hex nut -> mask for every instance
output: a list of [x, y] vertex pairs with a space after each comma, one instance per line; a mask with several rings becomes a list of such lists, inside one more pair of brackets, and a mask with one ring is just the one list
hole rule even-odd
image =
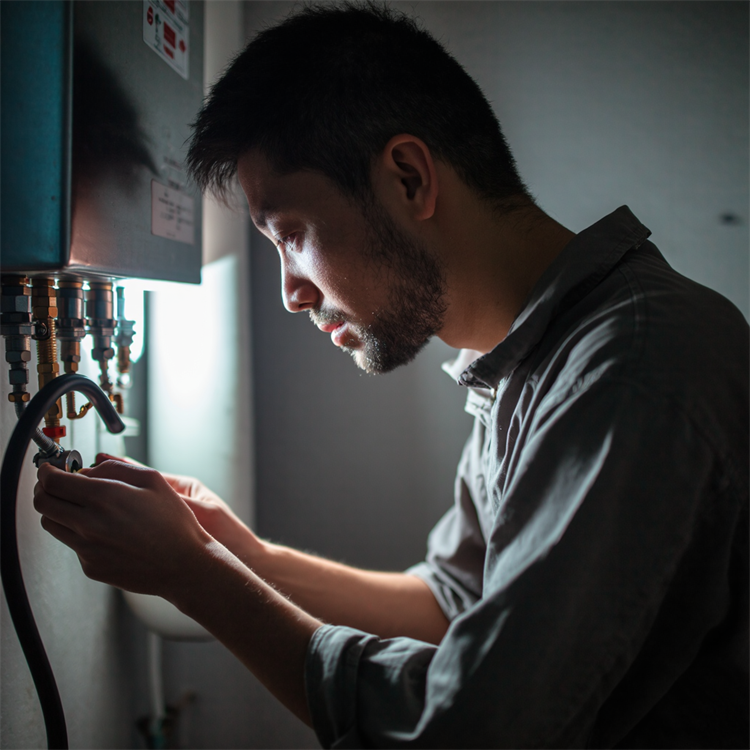
[[58, 317], [57, 322], [57, 329], [58, 337], [77, 338], [83, 338], [86, 334], [84, 321], [80, 318], [70, 317]]
[[[59, 419], [62, 415], [62, 411], [60, 406], [60, 402], [59, 400], [54, 403], [46, 413], [46, 417], [54, 420]], [[47, 383], [43, 384], [46, 385]]]
[[20, 295], [9, 295], [3, 294], [0, 300], [0, 312], [6, 313], [9, 312], [13, 312], [28, 313], [30, 308], [28, 297]]
[[17, 296], [21, 297], [27, 297], [31, 295], [31, 291], [28, 286], [10, 285], [2, 284], [2, 297], [9, 297]]
[[12, 392], [8, 394], [8, 400], [13, 403], [18, 402], [28, 402], [30, 399], [30, 394], [25, 391], [21, 392]]
[[17, 351], [30, 350], [30, 335], [22, 336], [15, 335], [5, 338], [5, 345], [6, 351]]
[[28, 350], [23, 350], [17, 351], [10, 350], [12, 351], [6, 351], [5, 356], [5, 361], [9, 363], [28, 362], [31, 360], [31, 352]]
[[37, 304], [45, 304], [44, 300], [55, 300], [57, 297], [56, 290], [52, 287], [34, 287], [32, 290], [32, 305]]
[[56, 318], [58, 315], [58, 307], [49, 305], [49, 306], [43, 305], [45, 306], [32, 306], [32, 316], [38, 320], [52, 318]]
[[9, 383], [12, 385], [21, 385], [29, 383], [29, 370], [25, 369], [11, 369], [8, 374], [9, 376]]
[[0, 325], [0, 329], [3, 335], [31, 335], [30, 331], [24, 333], [22, 329], [30, 329], [32, 326], [30, 313], [17, 313], [3, 313]]
[[92, 355], [94, 360], [99, 361], [103, 359], [112, 359], [115, 353], [113, 348], [107, 348], [95, 347], [92, 351]]

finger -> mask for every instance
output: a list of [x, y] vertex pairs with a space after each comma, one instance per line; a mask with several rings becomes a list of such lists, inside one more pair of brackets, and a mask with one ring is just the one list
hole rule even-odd
[[108, 460], [113, 460], [137, 466], [145, 467], [145, 465], [127, 456], [123, 457], [114, 456], [110, 454], [104, 453], [97, 453], [95, 461], [95, 465], [100, 464]]
[[164, 482], [159, 473], [150, 468], [113, 459], [109, 459], [95, 466], [81, 471], [85, 477], [91, 479], [104, 479], [118, 481], [133, 486], [143, 488], [150, 488]]
[[78, 533], [80, 523], [83, 519], [83, 515], [86, 511], [81, 506], [65, 501], [61, 500], [42, 491], [35, 493], [33, 502], [34, 508], [43, 516], [56, 523], [66, 527]]
[[74, 550], [80, 546], [83, 540], [78, 534], [68, 527], [55, 521], [48, 516], [42, 516], [41, 523], [43, 529], [56, 539]]
[[[34, 507], [36, 508], [38, 498], [40, 498], [40, 503], [44, 496], [52, 497], [52, 495], [45, 490], [44, 485], [38, 481], [35, 485], [33, 493], [33, 497]], [[77, 496], [70, 499], [57, 497], [56, 495], [55, 500], [59, 502], [64, 502], [75, 505], [81, 506], [84, 502]], [[37, 508], [37, 510], [42, 511]]]
[[110, 501], [122, 497], [124, 491], [131, 491], [133, 487], [153, 489], [164, 484], [157, 472], [113, 461], [107, 461], [97, 467], [76, 473], [68, 473], [45, 464], [38, 471], [38, 482], [47, 494], [80, 506], [93, 507], [105, 500]]
[[76, 505], [84, 505], [90, 490], [86, 487], [87, 478], [79, 473], [68, 473], [47, 463], [39, 467], [37, 474], [37, 483], [35, 487], [35, 496], [41, 492]]
[[124, 460], [120, 457], [105, 453], [97, 453], [95, 460], [95, 466], [105, 461], [110, 460], [122, 461]]

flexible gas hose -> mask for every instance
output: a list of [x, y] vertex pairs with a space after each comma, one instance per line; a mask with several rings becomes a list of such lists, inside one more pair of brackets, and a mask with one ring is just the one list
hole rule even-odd
[[38, 694], [44, 718], [49, 748], [66, 749], [68, 745], [65, 717], [56, 683], [32, 613], [24, 583], [19, 558], [16, 531], [16, 507], [18, 486], [24, 458], [29, 444], [35, 435], [37, 427], [44, 415], [61, 396], [71, 391], [78, 391], [89, 398], [110, 432], [119, 433], [126, 428], [108, 397], [94, 382], [79, 374], [67, 374], [56, 378], [45, 386], [33, 397], [20, 417], [9, 441], [3, 461], [0, 479], [0, 573], [9, 611]]

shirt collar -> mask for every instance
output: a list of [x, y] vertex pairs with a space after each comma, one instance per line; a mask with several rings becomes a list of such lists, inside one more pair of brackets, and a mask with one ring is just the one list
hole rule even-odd
[[514, 321], [505, 339], [490, 352], [482, 356], [475, 352], [463, 351], [451, 369], [443, 368], [455, 377], [456, 366], [462, 365], [466, 368], [457, 378], [459, 384], [474, 388], [495, 390], [500, 382], [526, 357], [541, 339], [552, 320], [563, 310], [582, 298], [607, 275], [627, 251], [641, 245], [651, 233], [633, 214], [627, 206], [622, 206], [573, 238], [542, 275], [533, 289], [527, 302]]

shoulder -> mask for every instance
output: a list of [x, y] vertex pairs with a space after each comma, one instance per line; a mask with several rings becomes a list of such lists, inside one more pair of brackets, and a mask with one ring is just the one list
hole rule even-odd
[[735, 453], [748, 443], [750, 328], [735, 306], [719, 294], [684, 277], [672, 269], [650, 242], [641, 248], [629, 254], [597, 286], [555, 320], [528, 367], [544, 400], [543, 411], [572, 405], [583, 392], [601, 393], [609, 407], [621, 402], [654, 415], [667, 412], [678, 414], [702, 433], [719, 453]]

